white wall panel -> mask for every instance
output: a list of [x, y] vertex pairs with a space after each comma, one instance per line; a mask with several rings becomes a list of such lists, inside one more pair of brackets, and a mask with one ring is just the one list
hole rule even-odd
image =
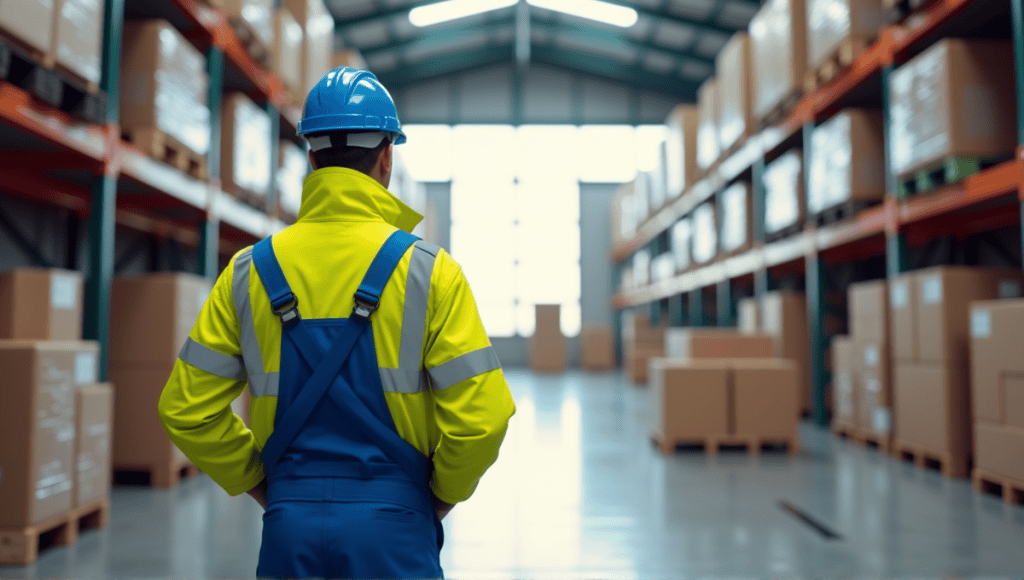
[[630, 116], [630, 92], [626, 87], [605, 82], [587, 79], [582, 82], [583, 95], [582, 102], [582, 123], [606, 123], [625, 122]]
[[397, 96], [400, 107], [399, 116], [403, 123], [447, 123], [451, 116], [452, 109], [450, 99], [452, 91], [450, 80], [446, 79], [419, 84], [404, 91]]
[[471, 123], [507, 123], [513, 116], [512, 103], [512, 71], [507, 67], [497, 67], [468, 73], [460, 78], [460, 89], [458, 93], [460, 122]]
[[523, 107], [522, 111], [524, 123], [564, 123], [573, 119], [572, 76], [563, 70], [544, 67], [532, 67], [527, 75], [523, 93]]

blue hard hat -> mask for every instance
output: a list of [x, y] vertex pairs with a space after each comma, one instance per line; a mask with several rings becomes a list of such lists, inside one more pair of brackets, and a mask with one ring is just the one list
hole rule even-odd
[[370, 71], [341, 66], [327, 73], [310, 92], [305, 102], [302, 119], [299, 124], [297, 134], [301, 136], [320, 133], [346, 131], [377, 131], [393, 133], [396, 137], [391, 141], [395, 144], [405, 143], [406, 138], [399, 121], [394, 101], [386, 89]]

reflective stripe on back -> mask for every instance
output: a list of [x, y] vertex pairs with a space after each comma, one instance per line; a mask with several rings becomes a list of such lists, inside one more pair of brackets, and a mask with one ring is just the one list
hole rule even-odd
[[279, 373], [266, 373], [263, 362], [263, 358], [256, 333], [249, 292], [250, 273], [252, 247], [245, 249], [235, 260], [232, 284], [232, 294], [237, 316], [240, 326], [240, 342], [251, 391], [253, 397], [277, 396], [279, 388]]
[[381, 378], [384, 391], [398, 393], [415, 393], [427, 391], [428, 385], [425, 374], [422, 369], [422, 355], [430, 287], [436, 257], [440, 250], [438, 246], [419, 240], [414, 246], [411, 256], [406, 284], [398, 368], [381, 368]]
[[434, 390], [442, 390], [479, 375], [500, 368], [500, 362], [493, 347], [486, 347], [462, 355], [426, 371], [430, 378], [431, 386]]
[[227, 379], [244, 380], [247, 376], [242, 357], [230, 356], [213, 350], [195, 341], [189, 336], [178, 355], [180, 359], [193, 367], [211, 374]]

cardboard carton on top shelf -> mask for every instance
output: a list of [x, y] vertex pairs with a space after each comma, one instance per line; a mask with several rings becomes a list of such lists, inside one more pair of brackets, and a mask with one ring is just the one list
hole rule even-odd
[[4, 471], [0, 483], [0, 528], [23, 528], [63, 514], [72, 508], [75, 471], [75, 421], [76, 389], [81, 385], [96, 383], [99, 349], [98, 343], [85, 341], [48, 341], [0, 340], [0, 367], [5, 371], [0, 396], [0, 467]]
[[1024, 300], [975, 301], [971, 306], [970, 322], [971, 328], [970, 363], [972, 378], [973, 407], [975, 420], [1024, 428], [1024, 359], [1021, 355], [1021, 346], [1024, 342]]
[[849, 316], [851, 333], [856, 339], [869, 340], [888, 341], [889, 333], [889, 299], [888, 284], [885, 279], [876, 281], [864, 282], [854, 284], [849, 287]]
[[611, 326], [603, 324], [582, 324], [580, 336], [580, 366], [585, 370], [601, 371], [614, 369], [616, 365], [615, 354], [614, 332]]
[[650, 359], [649, 368], [654, 408], [652, 430], [671, 443], [682, 441], [702, 441], [709, 437], [725, 435], [731, 432], [729, 387], [731, 373], [729, 361], [719, 360], [689, 360], [659, 357]]
[[880, 202], [885, 196], [883, 133], [881, 112], [862, 109], [845, 109], [831, 119], [816, 127], [812, 135], [813, 151], [809, 188], [807, 194], [807, 209], [812, 215], [847, 202]]
[[303, 84], [298, 87], [303, 95], [308, 93], [330, 69], [332, 61], [335, 24], [333, 17], [322, 0], [282, 0], [282, 7], [288, 9], [304, 29], [304, 46], [302, 64], [302, 74]]
[[718, 161], [720, 154], [718, 135], [719, 111], [719, 92], [718, 83], [715, 78], [710, 78], [699, 88], [698, 97], [699, 121], [697, 139], [697, 164], [700, 169], [706, 171]]
[[5, 3], [0, 12], [0, 29], [12, 36], [30, 48], [44, 55], [51, 55], [51, 49], [53, 41], [53, 27], [55, 11], [55, 0], [28, 0], [23, 2], [18, 2], [16, 7], [13, 3]]
[[671, 112], [666, 120], [668, 132], [665, 144], [666, 161], [665, 166], [667, 195], [670, 201], [681, 195], [686, 188], [697, 180], [699, 175], [697, 136], [700, 124], [700, 107], [689, 105], [678, 105]]
[[1013, 49], [1010, 41], [974, 40], [946, 38], [940, 41], [895, 70], [892, 75], [890, 96], [892, 123], [890, 140], [893, 171], [901, 177], [958, 156], [1009, 157], [1013, 155], [1017, 145], [1015, 88], [1013, 77], [1005, 72], [1013, 69]]
[[1024, 429], [982, 422], [977, 422], [975, 426], [975, 463], [978, 468], [1015, 480], [1018, 485], [1024, 482], [1024, 462], [1019, 458], [1024, 457]]
[[858, 426], [859, 405], [858, 392], [855, 379], [857, 369], [854, 353], [855, 348], [852, 339], [848, 336], [835, 336], [832, 342], [833, 387], [835, 403], [835, 416], [833, 420], [835, 425], [849, 428]]
[[792, 361], [775, 359], [739, 359], [730, 361], [733, 377], [735, 423], [734, 428], [736, 434], [751, 436], [771, 441], [788, 441], [795, 445], [799, 443], [800, 397], [798, 392], [799, 374], [796, 364]]
[[917, 334], [918, 354], [920, 362], [967, 361], [969, 354], [970, 326], [970, 305], [971, 301], [1020, 297], [1024, 276], [1017, 270], [957, 267], [940, 267], [917, 271], [915, 275], [917, 290]]
[[74, 507], [85, 507], [91, 503], [108, 498], [111, 490], [113, 406], [113, 388], [109, 383], [82, 386], [77, 389], [76, 422], [75, 478]]
[[232, 193], [247, 192], [254, 194], [265, 201], [271, 189], [271, 120], [266, 110], [258, 106], [243, 93], [232, 93], [225, 96], [222, 117], [221, 176], [224, 190]]
[[972, 449], [972, 429], [969, 375], [965, 366], [960, 361], [941, 364], [896, 362], [894, 373], [894, 432], [897, 440], [918, 445], [933, 453], [947, 453], [959, 457], [969, 457]]
[[755, 130], [752, 110], [751, 53], [750, 39], [745, 32], [737, 32], [719, 53], [716, 59], [716, 70], [718, 74], [719, 107], [718, 114], [718, 128], [719, 148], [726, 153], [735, 145], [741, 142]]
[[786, 99], [801, 93], [807, 64], [805, 0], [767, 0], [750, 22], [749, 30], [751, 42], [754, 116], [760, 120], [769, 114]]
[[209, 82], [205, 56], [165, 20], [147, 20], [143, 21], [126, 21], [122, 38], [120, 113], [119, 122], [123, 131], [139, 129], [157, 129], [170, 136], [195, 153], [203, 155], [209, 152], [211, 135], [208, 86]]
[[0, 273], [0, 339], [55, 340], [80, 340], [82, 333], [83, 299], [83, 276], [80, 272], [67, 270], [23, 268]]
[[839, 49], [844, 40], [851, 38], [864, 42], [875, 37], [883, 26], [883, 15], [882, 0], [806, 0], [808, 67], [816, 70]]
[[[112, 288], [111, 299], [109, 359], [112, 366], [116, 363], [135, 365], [160, 365], [168, 375], [203, 307], [211, 289], [211, 281], [195, 275], [176, 273], [159, 273], [133, 277], [115, 278]], [[122, 390], [122, 382], [111, 379], [118, 389], [119, 397]]]
[[889, 313], [892, 356], [895, 361], [906, 362], [914, 362], [918, 360], [917, 327], [918, 294], [916, 286], [915, 273], [906, 273], [898, 276], [889, 286]]
[[287, 8], [279, 8], [274, 15], [274, 43], [271, 50], [270, 65], [271, 71], [275, 72], [294, 93], [297, 98], [301, 99], [306, 96], [302, 90], [305, 81], [302, 76], [303, 43], [304, 33], [302, 26], [298, 23], [294, 15]]
[[692, 358], [696, 359], [715, 358], [729, 359], [742, 358], [769, 358], [773, 356], [774, 342], [772, 337], [764, 335], [743, 335], [731, 330], [690, 328], [670, 328], [665, 331], [665, 353], [668, 358]]
[[56, 0], [56, 14], [53, 38], [53, 54], [57, 62], [89, 83], [99, 83], [101, 79], [104, 4], [103, 0]]

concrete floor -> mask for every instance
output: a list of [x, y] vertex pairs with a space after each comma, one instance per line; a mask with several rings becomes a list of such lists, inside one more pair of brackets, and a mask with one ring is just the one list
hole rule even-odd
[[[621, 375], [570, 374], [552, 379], [510, 369], [507, 375], [519, 408], [499, 459], [470, 501], [456, 508], [445, 522], [448, 541], [441, 558], [448, 578], [653, 578], [698, 577], [877, 578], [1019, 577], [1024, 571], [1024, 509], [973, 492], [968, 481], [952, 481], [836, 439], [807, 425], [804, 429], [804, 449], [799, 456], [728, 454], [717, 456], [684, 453], [665, 458], [647, 441], [648, 389], [632, 387]], [[85, 533], [74, 547], [51, 549], [30, 569], [0, 568], [0, 578], [118, 578], [135, 577], [242, 578], [254, 576], [260, 537], [260, 509], [248, 497], [229, 498], [203, 475], [169, 491], [122, 487], [114, 490], [112, 521], [108, 530]], [[778, 507], [786, 500], [840, 536], [831, 540]]]

